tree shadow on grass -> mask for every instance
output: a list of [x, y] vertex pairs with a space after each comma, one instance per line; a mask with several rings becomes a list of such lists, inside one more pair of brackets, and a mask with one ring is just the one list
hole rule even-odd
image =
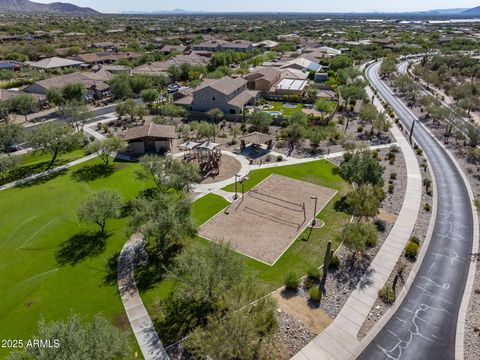
[[6, 177], [0, 180], [0, 185], [19, 180], [36, 174], [40, 174], [56, 167], [64, 165], [67, 161], [60, 159], [50, 166], [50, 161], [46, 161], [27, 165], [21, 165], [10, 171]]
[[344, 196], [342, 197], [334, 203], [334, 210], [338, 212], [340, 212], [347, 213], [347, 214], [351, 213], [350, 208], [346, 201], [346, 196]]
[[17, 185], [18, 187], [23, 188], [27, 188], [36, 185], [43, 184], [60, 176], [62, 176], [66, 174], [68, 170], [66, 169], [62, 169], [60, 170], [41, 177], [39, 177], [30, 181], [24, 182]]
[[100, 255], [105, 249], [106, 240], [109, 238], [109, 234], [99, 232], [95, 233], [83, 231], [74, 235], [67, 240], [60, 244], [55, 257], [60, 266], [64, 266], [68, 264], [74, 266], [85, 259]]
[[144, 292], [151, 289], [164, 278], [175, 256], [180, 252], [182, 245], [180, 244], [172, 244], [161, 252], [160, 253], [154, 245], [144, 249], [148, 255], [148, 261], [143, 265], [139, 267], [135, 270], [135, 276], [137, 287], [140, 292]]
[[88, 182], [96, 180], [100, 178], [105, 178], [111, 176], [115, 171], [115, 167], [111, 164], [107, 165], [101, 164], [94, 164], [96, 165], [84, 166], [79, 169], [74, 171], [71, 176], [74, 181], [81, 182]]

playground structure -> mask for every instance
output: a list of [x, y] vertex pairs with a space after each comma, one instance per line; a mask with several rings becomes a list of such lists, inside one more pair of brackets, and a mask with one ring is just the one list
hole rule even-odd
[[207, 141], [201, 144], [189, 140], [178, 147], [185, 152], [183, 161], [192, 161], [198, 164], [201, 173], [204, 178], [209, 177], [214, 177], [219, 174], [222, 155], [221, 151], [218, 148], [219, 144], [214, 143]]

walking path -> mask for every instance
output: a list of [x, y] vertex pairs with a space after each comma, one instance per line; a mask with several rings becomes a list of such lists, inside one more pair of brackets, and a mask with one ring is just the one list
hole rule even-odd
[[[361, 344], [357, 337], [358, 332], [369, 314], [378, 296], [378, 292], [385, 284], [388, 279], [412, 234], [421, 205], [422, 185], [421, 175], [416, 156], [410, 145], [396, 125], [394, 125], [391, 131], [404, 155], [407, 173], [407, 184], [405, 198], [396, 222], [387, 238], [371, 264], [365, 275], [360, 281], [358, 287], [354, 290], [338, 315], [326, 330], [320, 334], [292, 358], [297, 360], [332, 359], [346, 359], [353, 358], [357, 349]], [[374, 104], [380, 111], [384, 110], [380, 102], [375, 98]], [[374, 95], [368, 90], [370, 98]]]
[[[222, 150], [222, 154], [233, 157], [241, 163], [241, 171], [236, 175], [240, 175], [239, 179], [246, 177], [251, 171], [267, 168], [281, 167], [285, 166], [308, 163], [320, 160], [326, 160], [336, 158], [343, 156], [346, 152], [338, 152], [325, 155], [321, 155], [305, 158], [286, 157], [282, 155], [284, 160], [280, 162], [275, 162], [265, 163], [261, 165], [251, 165], [245, 156], [228, 151]], [[196, 195], [194, 199], [197, 199], [213, 192], [227, 199], [228, 202], [228, 196], [225, 195], [225, 192], [220, 192], [221, 189], [235, 182], [235, 176], [233, 177], [216, 183], [204, 184], [197, 184], [192, 187]], [[399, 144], [396, 142], [383, 145], [372, 146], [368, 148], [371, 150], [380, 150]], [[176, 157], [181, 157], [185, 154], [183, 152], [173, 155]], [[276, 157], [280, 153], [271, 152], [272, 157]]]
[[165, 360], [169, 358], [162, 344], [146, 309], [139, 294], [134, 278], [135, 256], [143, 247], [143, 240], [137, 235], [133, 235], [125, 244], [119, 256], [117, 278], [120, 295], [129, 321], [145, 360]]

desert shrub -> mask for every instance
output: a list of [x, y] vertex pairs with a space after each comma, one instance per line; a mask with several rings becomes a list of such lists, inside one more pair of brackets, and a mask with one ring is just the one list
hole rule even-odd
[[294, 272], [292, 271], [290, 271], [286, 273], [284, 277], [284, 284], [287, 289], [296, 291], [298, 288], [300, 284], [300, 279], [298, 275]]
[[431, 210], [431, 205], [429, 203], [425, 203], [424, 208], [424, 209], [426, 212], [430, 212]]
[[392, 172], [391, 174], [390, 172], [390, 179], [392, 180], [396, 180], [397, 178], [397, 174], [396, 172]]
[[388, 192], [391, 194], [393, 194], [395, 189], [395, 186], [392, 184], [391, 183], [388, 187]]
[[337, 255], [333, 255], [330, 262], [329, 266], [329, 270], [336, 270], [340, 268], [341, 263], [339, 257]]
[[279, 162], [283, 161], [283, 156], [282, 155], [278, 155], [277, 158], [277, 162]]
[[408, 258], [414, 259], [417, 257], [419, 249], [419, 246], [413, 242], [409, 242], [405, 248], [405, 256]]
[[376, 219], [374, 222], [374, 224], [379, 232], [384, 232], [386, 228], [386, 223], [385, 221], [380, 219]]
[[309, 296], [311, 300], [316, 301], [320, 301], [322, 297], [322, 293], [318, 287], [313, 287], [309, 289]]
[[395, 295], [394, 291], [390, 288], [386, 286], [379, 290], [378, 295], [381, 300], [386, 304], [393, 304], [395, 301]]
[[410, 238], [410, 242], [411, 242], [419, 246], [420, 246], [420, 241], [418, 237], [417, 236], [413, 236]]
[[319, 280], [321, 277], [321, 271], [317, 267], [313, 266], [309, 268], [307, 272], [308, 277], [315, 280]]
[[374, 238], [372, 237], [368, 237], [366, 240], [365, 245], [368, 247], [366, 248], [371, 248], [376, 246], [377, 244], [377, 242], [378, 236], [374, 237]]

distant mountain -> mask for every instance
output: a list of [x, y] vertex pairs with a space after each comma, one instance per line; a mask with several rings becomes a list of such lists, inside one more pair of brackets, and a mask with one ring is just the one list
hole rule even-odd
[[68, 3], [56, 2], [48, 4], [37, 3], [27, 0], [0, 0], [0, 12], [31, 13], [45, 13], [60, 14], [83, 15], [90, 15], [101, 14], [93, 9], [86, 7], [81, 7]]
[[455, 8], [453, 9], [437, 9], [424, 12], [425, 14], [438, 15], [453, 15], [460, 14], [468, 9], [464, 8]]
[[467, 10], [464, 11], [460, 14], [464, 15], [473, 16], [480, 15], [480, 6]]

